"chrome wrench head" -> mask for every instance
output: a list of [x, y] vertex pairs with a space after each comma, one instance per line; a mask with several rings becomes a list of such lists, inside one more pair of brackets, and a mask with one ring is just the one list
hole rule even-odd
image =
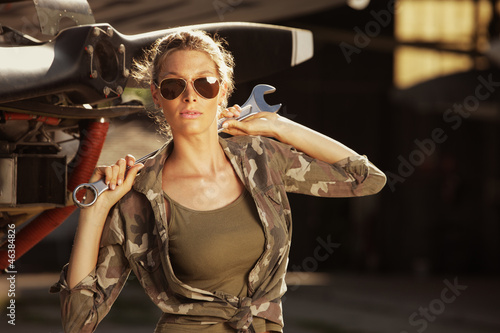
[[[107, 184], [102, 179], [98, 181], [93, 183], [86, 183], [78, 185], [75, 189], [72, 194], [73, 202], [80, 208], [85, 208], [93, 205], [101, 194], [101, 193], [105, 191], [109, 188]], [[86, 191], [90, 190], [93, 197], [91, 201], [86, 203], [83, 201], [79, 201], [77, 197], [81, 191]]]
[[267, 103], [264, 98], [264, 95], [272, 93], [276, 91], [275, 87], [265, 84], [259, 84], [254, 87], [250, 96], [247, 100], [243, 105], [242, 108], [248, 105], [252, 106], [252, 114], [260, 112], [271, 112], [275, 113], [281, 108], [281, 104], [272, 105], [272, 106]]
[[[276, 91], [276, 88], [270, 85], [264, 84], [259, 84], [254, 87], [250, 96], [247, 100], [241, 107], [242, 111], [239, 117], [235, 118], [236, 120], [240, 121], [260, 112], [270, 112], [274, 113], [278, 111], [281, 107], [281, 103], [274, 105], [270, 105], [264, 100], [264, 95], [272, 93]], [[223, 130], [222, 123], [230, 118], [222, 118], [218, 120], [218, 130], [219, 132]]]

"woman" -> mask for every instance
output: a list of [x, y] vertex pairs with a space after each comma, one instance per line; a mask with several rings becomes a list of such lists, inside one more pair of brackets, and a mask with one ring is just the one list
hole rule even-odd
[[[107, 313], [132, 269], [153, 302], [163, 311], [155, 332], [282, 332], [281, 298], [286, 289], [284, 280], [291, 238], [291, 217], [286, 192], [333, 197], [359, 196], [377, 193], [385, 184], [386, 177], [364, 157], [336, 141], [278, 115], [264, 112], [242, 122], [231, 119], [224, 122], [224, 131], [234, 136], [227, 139], [218, 137], [217, 120], [221, 117], [237, 117], [241, 110], [238, 105], [225, 110], [228, 97], [233, 89], [231, 55], [218, 43], [200, 31], [180, 31], [157, 41], [144, 62], [138, 64], [138, 73], [149, 80], [153, 99], [171, 130], [171, 138], [157, 154], [143, 164], [133, 166], [135, 159], [130, 155], [111, 166], [97, 168], [91, 181], [105, 178], [111, 190], [105, 192], [92, 207], [82, 210], [69, 265], [64, 268], [55, 290], [61, 292], [63, 324], [66, 332], [91, 332]], [[132, 167], [125, 173], [127, 165]]]

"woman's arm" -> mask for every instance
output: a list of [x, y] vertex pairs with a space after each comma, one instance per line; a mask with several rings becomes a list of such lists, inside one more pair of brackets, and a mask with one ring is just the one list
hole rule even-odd
[[[300, 193], [309, 193], [313, 195], [320, 195], [341, 197], [370, 195], [379, 192], [384, 186], [386, 182], [386, 176], [364, 157], [339, 142], [320, 133], [276, 114], [267, 112], [262, 112], [244, 121], [228, 120], [223, 125], [227, 133], [234, 135], [256, 135], [273, 137], [284, 143], [293, 147], [298, 151], [316, 160], [331, 166], [333, 168], [320, 168], [313, 172], [308, 164], [301, 164], [293, 166], [295, 178], [287, 173], [290, 191], [296, 190]], [[300, 181], [307, 178], [307, 174], [313, 173], [323, 175], [316, 179], [317, 187], [321, 183], [320, 188], [309, 188], [307, 183]], [[229, 109], [224, 115], [225, 117], [238, 116], [240, 108], [236, 106]], [[321, 177], [325, 177], [323, 182], [318, 182]], [[327, 170], [330, 170], [328, 174], [323, 173]], [[294, 157], [290, 156], [290, 163]], [[344, 170], [339, 173], [338, 168]], [[282, 153], [286, 155], [287, 151]]]
[[355, 156], [359, 155], [358, 153], [339, 142], [329, 137], [307, 127], [292, 121], [284, 117], [278, 116], [273, 125], [275, 134], [275, 138], [282, 142], [290, 145], [310, 156], [316, 159], [332, 164], [351, 156]]
[[[328, 163], [333, 164], [345, 158], [358, 155], [356, 152], [337, 141], [329, 137], [277, 114], [266, 112], [262, 112], [244, 121], [240, 122], [233, 120], [226, 121], [223, 125], [225, 132], [234, 135], [257, 135], [273, 137], [284, 143], [288, 144], [314, 158]], [[227, 115], [233, 115], [237, 117], [241, 109], [238, 105], [229, 108]]]
[[99, 207], [99, 203], [96, 202], [93, 206], [81, 210], [77, 229], [69, 262], [66, 279], [69, 288], [72, 289], [96, 267], [98, 257], [100, 241], [105, 220], [110, 210]]
[[[99, 246], [104, 225], [107, 216], [112, 206], [131, 189], [134, 180], [138, 171], [143, 167], [142, 163], [134, 166], [135, 159], [128, 155], [126, 159], [122, 159], [112, 166], [97, 168], [92, 177], [90, 183], [96, 181], [104, 177], [109, 186], [110, 190], [103, 192], [94, 205], [80, 210], [80, 216], [72, 251], [69, 262], [67, 273], [67, 282], [70, 289], [74, 287], [96, 267], [99, 251]], [[126, 165], [131, 166], [125, 177]]]

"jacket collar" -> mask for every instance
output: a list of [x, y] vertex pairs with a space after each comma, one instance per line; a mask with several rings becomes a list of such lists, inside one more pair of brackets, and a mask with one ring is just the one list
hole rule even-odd
[[151, 190], [155, 193], [161, 193], [161, 183], [162, 171], [166, 160], [170, 154], [172, 150], [173, 146], [173, 141], [169, 140], [158, 150], [156, 154], [151, 157], [144, 162], [144, 167], [136, 178], [134, 183], [133, 188], [137, 191], [144, 194], [149, 197], [148, 194]]

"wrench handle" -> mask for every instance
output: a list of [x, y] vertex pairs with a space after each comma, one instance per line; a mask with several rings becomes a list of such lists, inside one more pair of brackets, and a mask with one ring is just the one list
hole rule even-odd
[[[245, 105], [240, 108], [242, 108], [242, 112], [241, 112], [239, 117], [237, 118], [233, 118], [236, 119], [238, 121], [244, 120], [245, 119], [252, 115], [258, 113], [256, 112], [251, 112], [255, 109], [250, 105]], [[219, 133], [223, 130], [222, 126], [223, 122], [229, 119], [234, 119], [232, 118], [222, 118], [217, 121], [218, 129], [218, 133]]]

